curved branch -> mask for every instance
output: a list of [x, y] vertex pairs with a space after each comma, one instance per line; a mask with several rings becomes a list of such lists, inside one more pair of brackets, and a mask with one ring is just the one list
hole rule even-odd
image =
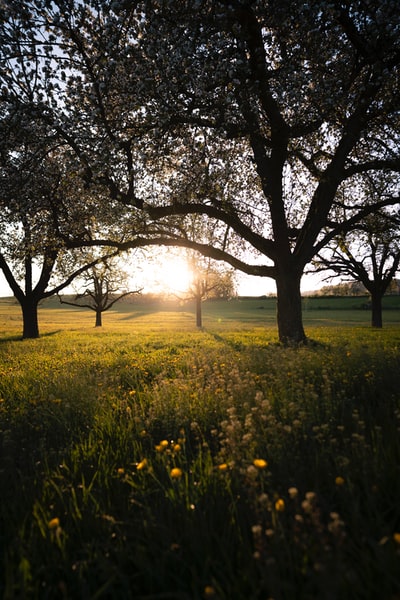
[[140, 237], [130, 241], [120, 242], [109, 239], [98, 239], [75, 242], [76, 246], [83, 247], [91, 247], [96, 246], [109, 247], [113, 247], [117, 249], [117, 253], [141, 247], [152, 246], [162, 246], [188, 248], [197, 251], [204, 256], [211, 258], [218, 261], [223, 261], [246, 274], [264, 277], [269, 277], [275, 279], [276, 274], [275, 267], [271, 265], [262, 265], [250, 264], [236, 257], [225, 251], [206, 244], [199, 243], [188, 239], [184, 237], [171, 237], [162, 235], [162, 236], [148, 238]]
[[[117, 249], [111, 253], [97, 259], [87, 264], [73, 272], [64, 282], [55, 287], [50, 290], [46, 291], [42, 293], [41, 298], [46, 298], [58, 293], [62, 290], [66, 288], [73, 280], [81, 274], [100, 263], [107, 259], [115, 257], [119, 254], [119, 249]], [[95, 244], [88, 244], [91, 245], [97, 245]], [[82, 244], [79, 246], [82, 247]]]
[[344, 169], [344, 180], [354, 175], [367, 172], [367, 171], [380, 170], [390, 170], [396, 172], [400, 172], [400, 156], [392, 159], [378, 159], [369, 161], [362, 163], [352, 165]]
[[262, 265], [250, 264], [233, 256], [229, 253], [209, 245], [196, 242], [183, 238], [170, 239], [161, 237], [148, 240], [143, 240], [143, 246], [148, 245], [156, 245], [183, 247], [192, 249], [207, 257], [211, 258], [218, 261], [222, 261], [226, 262], [236, 269], [250, 275], [275, 278], [275, 267], [266, 265]]
[[345, 233], [357, 228], [360, 221], [370, 215], [387, 206], [398, 204], [400, 203], [400, 197], [391, 197], [377, 203], [363, 207], [356, 215], [340, 223], [328, 222], [327, 225], [333, 228], [325, 235], [324, 235], [314, 247], [314, 255], [319, 253], [322, 249], [324, 247], [338, 235], [342, 233]]
[[254, 248], [267, 256], [273, 261], [275, 258], [275, 246], [273, 242], [256, 233], [241, 221], [235, 213], [226, 211], [214, 206], [197, 203], [191, 204], [178, 204], [155, 207], [150, 206], [146, 206], [146, 209], [151, 218], [158, 219], [169, 216], [180, 215], [199, 214], [203, 214], [223, 222], [230, 227], [239, 235], [251, 244]]

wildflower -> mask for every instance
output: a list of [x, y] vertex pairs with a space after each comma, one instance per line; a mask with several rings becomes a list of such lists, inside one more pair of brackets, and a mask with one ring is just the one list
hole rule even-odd
[[147, 465], [147, 460], [145, 457], [142, 461], [137, 464], [137, 470], [143, 470]]
[[266, 493], [262, 493], [257, 499], [259, 503], [259, 504], [268, 506], [268, 503], [269, 499], [267, 494]]
[[339, 476], [338, 475], [335, 479], [335, 484], [338, 486], [343, 486], [345, 482], [345, 479], [343, 477]]
[[265, 531], [265, 535], [269, 538], [270, 538], [275, 534], [274, 529], [270, 528], [267, 528]]
[[396, 544], [400, 545], [400, 532], [395, 532], [393, 535], [393, 540], [394, 540]]
[[331, 511], [330, 516], [331, 521], [329, 522], [327, 527], [329, 531], [335, 535], [343, 537], [344, 535], [344, 523], [341, 518], [339, 514], [336, 512], [332, 512]]
[[283, 499], [281, 498], [279, 498], [275, 503], [275, 510], [278, 512], [283, 512], [285, 509], [285, 503]]
[[310, 491], [305, 493], [305, 499], [302, 501], [301, 506], [304, 512], [311, 514], [315, 505], [316, 501], [316, 493], [312, 491]]
[[246, 472], [248, 476], [252, 479], [256, 479], [258, 474], [257, 468], [253, 465], [249, 465], [247, 468]]
[[219, 465], [218, 464], [218, 469], [221, 471], [225, 471], [229, 468], [228, 467], [227, 463], [223, 463]]
[[178, 479], [182, 477], [183, 473], [181, 469], [176, 467], [171, 470], [170, 475], [172, 479]]
[[119, 476], [120, 475], [123, 475], [125, 472], [124, 468], [118, 468], [117, 472]]
[[60, 522], [59, 518], [56, 517], [52, 519], [48, 522], [48, 525], [49, 529], [55, 529], [59, 527], [60, 523]]
[[304, 522], [304, 517], [302, 515], [298, 514], [296, 514], [294, 518], [297, 523], [301, 523], [300, 524]]
[[214, 595], [215, 597], [215, 590], [213, 586], [207, 585], [204, 589], [204, 597], [207, 598], [212, 598]]
[[174, 452], [179, 452], [181, 449], [181, 445], [178, 443], [176, 443], [173, 447]]
[[162, 452], [168, 447], [169, 443], [167, 440], [162, 440], [159, 444], [155, 446], [155, 448], [157, 452]]
[[298, 489], [295, 487], [290, 487], [288, 490], [289, 496], [291, 499], [295, 499], [298, 495]]
[[268, 465], [267, 461], [259, 458], [260, 459], [254, 459], [253, 463], [255, 467], [256, 467], [259, 469], [265, 469]]

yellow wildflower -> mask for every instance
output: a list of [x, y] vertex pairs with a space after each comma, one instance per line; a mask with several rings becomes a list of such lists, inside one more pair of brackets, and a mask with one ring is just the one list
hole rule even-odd
[[393, 540], [394, 540], [396, 544], [400, 545], [400, 532], [395, 532], [393, 535]]
[[147, 465], [147, 460], [145, 457], [142, 461], [137, 464], [137, 470], [143, 470]]
[[211, 598], [215, 596], [215, 589], [212, 587], [214, 586], [207, 585], [204, 589], [204, 597], [207, 598]]
[[119, 476], [120, 475], [123, 475], [125, 472], [124, 468], [118, 468], [117, 472]]
[[179, 452], [181, 449], [181, 445], [178, 443], [176, 443], [173, 448], [174, 452]]
[[169, 446], [169, 442], [166, 440], [162, 440], [155, 448], [157, 452], [162, 452]]
[[223, 463], [219, 465], [218, 464], [218, 469], [221, 471], [225, 471], [229, 468], [228, 467], [227, 463]]
[[285, 503], [283, 499], [281, 498], [279, 498], [275, 503], [275, 510], [278, 512], [283, 512], [285, 509]]
[[172, 479], [178, 479], [182, 477], [183, 473], [181, 469], [176, 467], [171, 470], [170, 475]]
[[338, 486], [343, 486], [345, 482], [345, 479], [343, 477], [339, 476], [338, 475], [335, 479], [335, 484]]
[[266, 460], [259, 458], [258, 459], [254, 459], [253, 463], [255, 467], [256, 467], [259, 469], [264, 469], [268, 466], [268, 462]]
[[59, 527], [60, 523], [60, 522], [59, 518], [56, 517], [52, 519], [48, 522], [48, 525], [49, 529], [55, 529]]

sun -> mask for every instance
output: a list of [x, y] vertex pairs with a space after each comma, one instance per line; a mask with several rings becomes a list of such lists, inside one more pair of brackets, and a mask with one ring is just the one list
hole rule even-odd
[[187, 261], [183, 255], [177, 252], [166, 252], [158, 256], [149, 263], [147, 274], [148, 287], [156, 293], [167, 294], [178, 294], [187, 292], [192, 282], [193, 276]]

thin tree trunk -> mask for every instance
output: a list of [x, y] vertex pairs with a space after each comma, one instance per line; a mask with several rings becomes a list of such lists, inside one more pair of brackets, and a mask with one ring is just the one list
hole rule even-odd
[[293, 274], [293, 272], [287, 269], [282, 269], [277, 275], [276, 279], [277, 293], [277, 318], [279, 339], [283, 344], [292, 345], [296, 345], [306, 342], [306, 337], [303, 326], [302, 315], [302, 302], [300, 288], [301, 275]]
[[382, 328], [383, 324], [382, 319], [382, 295], [379, 293], [371, 293], [371, 310], [372, 308], [371, 317], [371, 326], [377, 328]]
[[202, 326], [202, 300], [201, 295], [197, 294], [196, 297], [196, 326], [199, 328], [203, 327]]
[[21, 304], [22, 313], [23, 319], [23, 339], [31, 339], [39, 337], [38, 314], [38, 302], [35, 298], [25, 297]]
[[102, 311], [97, 309], [96, 312], [96, 316], [95, 327], [101, 327], [102, 325]]

